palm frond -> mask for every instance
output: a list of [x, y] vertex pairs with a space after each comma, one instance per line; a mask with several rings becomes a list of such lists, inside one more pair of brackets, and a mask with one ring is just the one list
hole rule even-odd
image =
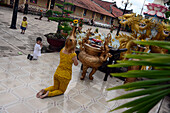
[[[108, 91], [112, 90], [123, 89], [126, 91], [133, 90], [135, 91], [133, 92], [119, 96], [113, 99], [109, 100], [110, 101], [138, 97], [140, 97], [132, 101], [126, 103], [110, 111], [113, 111], [124, 108], [130, 108], [122, 113], [134, 113], [132, 112], [141, 113], [146, 113], [150, 111], [163, 97], [169, 94], [170, 94], [170, 83], [169, 85], [170, 79], [170, 54], [149, 53], [139, 52], [138, 51], [134, 53], [139, 53], [141, 54], [125, 55], [126, 58], [139, 59], [141, 60], [137, 61], [131, 61], [133, 60], [125, 61], [118, 61], [118, 64], [110, 65], [107, 66], [111, 68], [114, 67], [118, 67], [139, 66], [153, 66], [155, 70], [133, 70], [123, 73], [114, 73], [110, 74], [113, 76], [120, 77], [136, 77], [134, 78], [141, 77], [148, 78], [148, 80], [143, 81], [139, 81], [122, 85], [107, 89]], [[170, 42], [160, 41], [134, 41], [135, 43], [143, 45], [147, 45], [158, 46], [162, 48], [170, 50]], [[134, 90], [138, 89], [137, 91]]]

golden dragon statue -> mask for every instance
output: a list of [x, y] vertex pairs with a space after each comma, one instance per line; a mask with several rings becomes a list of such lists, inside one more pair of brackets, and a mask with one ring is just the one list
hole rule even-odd
[[[126, 54], [132, 54], [132, 51], [135, 50], [139, 51], [139, 50], [144, 52], [159, 53], [165, 53], [165, 49], [159, 48], [161, 47], [153, 46], [145, 46], [145, 47], [138, 45], [133, 42], [135, 40], [143, 40], [141, 41], [150, 40], [163, 40], [170, 35], [170, 31], [168, 28], [170, 25], [163, 22], [157, 21], [153, 18], [146, 19], [142, 19], [140, 16], [136, 16], [133, 14], [126, 14], [121, 17], [118, 18], [121, 19], [120, 23], [125, 26], [127, 25], [131, 28], [132, 32], [132, 34], [128, 35], [123, 33], [116, 36], [116, 39], [118, 39], [120, 44], [119, 50], [120, 49], [125, 48], [129, 49], [126, 51], [128, 52], [122, 53], [120, 58], [125, 60], [127, 59], [123, 57], [125, 53]], [[151, 67], [147, 66], [142, 66], [141, 68], [132, 66], [131, 69], [135, 68], [133, 69], [137, 70], [136, 69], [146, 70], [146, 68], [151, 69]], [[128, 78], [128, 80], [126, 82], [130, 81], [131, 82], [135, 80], [134, 78]]]
[[[123, 58], [124, 54], [129, 54], [138, 46], [132, 42], [134, 41], [132, 40], [165, 40], [165, 38], [169, 36], [170, 32], [170, 30], [167, 29], [169, 25], [170, 24], [166, 24], [163, 22], [158, 21], [158, 22], [153, 19], [155, 18], [143, 19], [140, 17], [142, 16], [135, 16], [134, 12], [133, 14], [126, 14], [118, 18], [121, 19], [120, 23], [125, 26], [126, 25], [127, 25], [131, 28], [132, 32], [133, 33], [129, 35], [125, 34], [120, 34], [115, 38], [119, 40], [120, 45], [119, 49], [126, 48], [129, 50], [125, 53], [122, 53], [121, 58]], [[150, 52], [155, 53], [164, 53], [164, 50], [160, 48], [155, 46], [151, 46], [150, 48]]]

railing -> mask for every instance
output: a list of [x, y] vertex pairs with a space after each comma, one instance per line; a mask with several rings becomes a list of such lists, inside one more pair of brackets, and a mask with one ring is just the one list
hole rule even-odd
[[[40, 14], [41, 10], [43, 14], [44, 13], [48, 10], [47, 9], [40, 6], [29, 4], [28, 9], [28, 13], [38, 15], [36, 14]], [[24, 4], [20, 4], [18, 8], [19, 11], [24, 12], [24, 6], [25, 8]]]

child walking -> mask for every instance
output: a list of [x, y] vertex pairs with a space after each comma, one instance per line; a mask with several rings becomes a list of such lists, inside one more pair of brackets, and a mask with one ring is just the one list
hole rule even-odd
[[[72, 77], [71, 78], [72, 72], [72, 64], [74, 63], [75, 66], [79, 65], [78, 64], [77, 57], [75, 56], [77, 56], [75, 52], [75, 43], [77, 43], [77, 41], [72, 39], [67, 38], [65, 46], [60, 52], [60, 63], [54, 75], [54, 85], [47, 88], [43, 89], [39, 92], [37, 93], [36, 97], [39, 98], [43, 99], [44, 98], [48, 96], [50, 97], [53, 96], [64, 94], [64, 92], [65, 92], [70, 81]], [[71, 46], [73, 47], [70, 47]]]
[[34, 45], [34, 50], [33, 54], [28, 54], [27, 59], [32, 60], [33, 59], [34, 60], [38, 60], [38, 56], [41, 56], [41, 51], [42, 45], [41, 41], [42, 43], [42, 38], [41, 37], [37, 37], [35, 47]]
[[28, 25], [27, 21], [27, 17], [23, 17], [23, 20], [21, 26], [21, 31], [22, 29], [21, 34], [24, 34], [27, 27], [27, 23]]

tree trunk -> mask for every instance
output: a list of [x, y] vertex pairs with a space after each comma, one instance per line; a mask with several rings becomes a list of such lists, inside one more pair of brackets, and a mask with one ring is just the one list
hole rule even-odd
[[[59, 26], [61, 25], [61, 21], [59, 21], [58, 26], [57, 33], [60, 33]], [[63, 12], [64, 8], [64, 4], [63, 5], [62, 12], [62, 16], [63, 18], [64, 10]], [[63, 4], [64, 2], [65, 4], [65, 0], [64, 0]]]
[[52, 9], [50, 8], [51, 6], [51, 0], [49, 2], [48, 10]]

